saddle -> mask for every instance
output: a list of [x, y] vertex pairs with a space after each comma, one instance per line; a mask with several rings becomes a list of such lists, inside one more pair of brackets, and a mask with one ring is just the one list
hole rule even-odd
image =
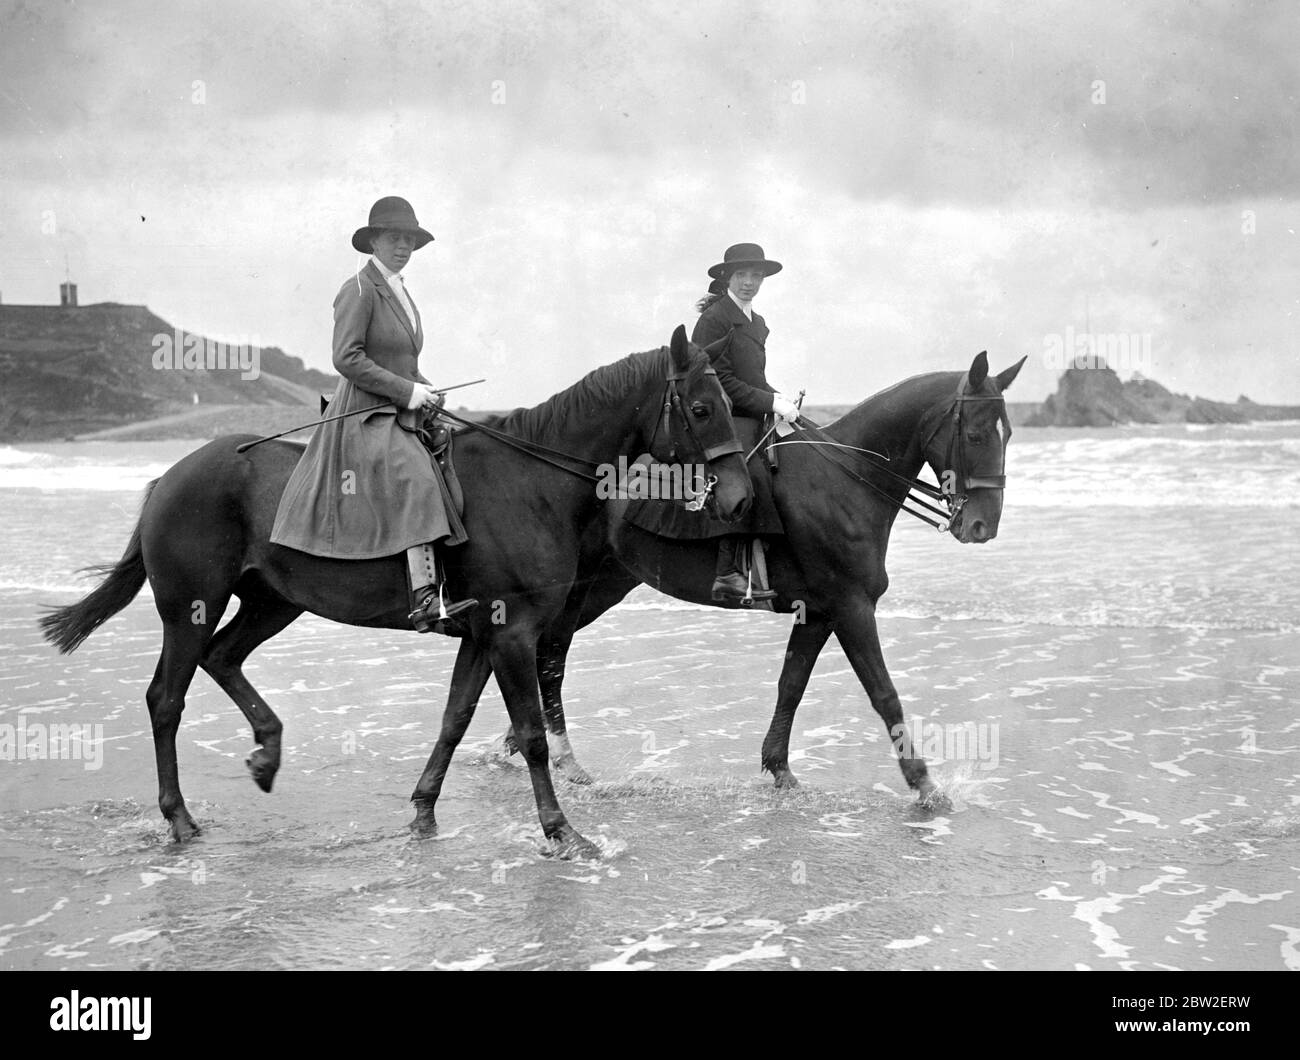
[[415, 434], [429, 455], [431, 464], [440, 483], [450, 512], [454, 512], [458, 520], [464, 517], [464, 494], [454, 465], [453, 432], [437, 420], [435, 413], [425, 417], [420, 427], [411, 432]]
[[[774, 499], [772, 481], [776, 452], [769, 449], [776, 437], [774, 432], [768, 435], [763, 447], [749, 459], [748, 466], [754, 493], [754, 500], [747, 518], [739, 523], [727, 523], [714, 518], [706, 511], [687, 512], [684, 499], [659, 500], [635, 499], [628, 502], [623, 519], [640, 529], [672, 540], [697, 540], [736, 536], [785, 536], [784, 527]], [[747, 454], [769, 429], [771, 417], [759, 419], [735, 417], [736, 434]]]

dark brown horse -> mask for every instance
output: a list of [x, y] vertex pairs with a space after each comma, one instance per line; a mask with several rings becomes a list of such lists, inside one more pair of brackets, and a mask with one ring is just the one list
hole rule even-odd
[[[469, 543], [446, 551], [447, 582], [454, 598], [478, 598], [469, 639], [494, 668], [528, 765], [544, 832], [562, 855], [595, 850], [564, 818], [551, 784], [537, 682], [537, 637], [560, 616], [577, 572], [582, 532], [602, 514], [594, 471], [649, 450], [656, 460], [709, 466], [717, 480], [708, 502], [722, 519], [738, 518], [752, 500], [752, 490], [725, 398], [706, 356], [677, 329], [671, 347], [634, 355], [602, 368], [535, 408], [516, 411], [496, 423], [504, 433], [523, 440], [524, 454], [495, 437], [466, 432], [456, 439], [456, 461], [465, 494]], [[201, 666], [241, 708], [258, 744], [247, 762], [255, 780], [268, 793], [280, 764], [282, 723], [241, 672], [247, 655], [306, 611], [350, 625], [411, 631], [404, 556], [358, 562], [324, 559], [269, 543], [270, 532], [285, 484], [303, 449], [278, 441], [237, 453], [246, 436], [219, 438], [186, 457], [150, 485], [126, 553], [88, 597], [41, 618], [46, 637], [67, 653], [132, 600], [148, 577], [164, 627], [162, 654], [146, 697], [155, 740], [161, 809], [178, 841], [198, 832], [180, 791], [175, 742], [187, 688]], [[240, 598], [239, 612], [220, 632], [214, 632], [233, 594]], [[463, 695], [453, 679], [451, 696]]]
[[[823, 430], [801, 430], [784, 441], [773, 486], [786, 534], [767, 553], [776, 611], [796, 614], [780, 678], [774, 716], [762, 745], [761, 767], [773, 774], [777, 788], [797, 786], [787, 760], [794, 716], [820, 651], [834, 632], [892, 739], [906, 783], [929, 803], [937, 789], [913, 743], [880, 647], [875, 609], [888, 584], [885, 559], [890, 529], [923, 463], [934, 471], [949, 502], [948, 532], [962, 543], [984, 543], [996, 536], [1003, 500], [1005, 444], [1010, 432], [1003, 397], [1025, 360], [992, 377], [982, 352], [967, 371], [915, 376], [872, 397]], [[594, 525], [584, 539], [580, 573], [559, 620], [546, 629], [539, 643], [539, 675], [553, 762], [572, 781], [591, 779], [574, 758], [566, 733], [561, 691], [567, 654], [575, 632], [604, 613], [641, 582], [680, 599], [710, 605], [715, 541], [671, 541], [648, 533], [621, 519], [627, 502], [609, 504], [603, 534]], [[441, 765], [464, 731], [491, 670], [490, 661], [470, 642], [461, 645], [441, 736], [429, 766]], [[427, 769], [415, 791], [417, 831], [426, 828], [431, 818]], [[506, 747], [514, 750], [515, 733], [506, 733]]]

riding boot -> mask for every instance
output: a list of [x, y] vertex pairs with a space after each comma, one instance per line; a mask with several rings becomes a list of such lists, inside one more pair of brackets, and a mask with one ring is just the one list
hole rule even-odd
[[736, 559], [736, 546], [739, 539], [733, 536], [725, 536], [719, 539], [714, 581], [711, 593], [713, 601], [728, 599], [739, 599], [745, 597], [748, 587], [746, 581], [739, 571]]
[[741, 569], [741, 554], [747, 541], [744, 537], [728, 536], [719, 539], [718, 554], [711, 594], [713, 601], [749, 602], [772, 599], [776, 593], [763, 589], [752, 590], [746, 575]]
[[410, 583], [410, 598], [412, 609], [408, 617], [414, 629], [420, 632], [435, 632], [455, 636], [465, 636], [469, 631], [466, 614], [478, 604], [472, 599], [447, 603], [443, 593], [444, 580], [441, 576], [433, 543], [427, 543], [407, 549], [408, 572]]

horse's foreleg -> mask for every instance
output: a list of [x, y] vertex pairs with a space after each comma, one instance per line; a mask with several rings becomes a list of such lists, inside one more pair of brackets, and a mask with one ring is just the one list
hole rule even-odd
[[555, 845], [559, 856], [597, 856], [599, 850], [569, 824], [558, 804], [549, 770], [547, 744], [538, 691], [536, 635], [525, 631], [498, 633], [491, 647], [492, 668], [504, 698], [519, 747], [526, 760], [544, 833]]
[[278, 597], [250, 597], [243, 600], [234, 618], [213, 637], [201, 659], [201, 666], [233, 700], [247, 719], [257, 746], [245, 762], [259, 789], [269, 793], [281, 763], [281, 738], [283, 726], [280, 720], [243, 674], [242, 664], [255, 648], [284, 629], [303, 613], [301, 609]]
[[831, 620], [825, 616], [809, 614], [804, 622], [796, 622], [792, 629], [778, 686], [778, 698], [773, 717], [762, 745], [761, 760], [762, 768], [773, 774], [776, 788], [794, 788], [798, 783], [788, 766], [789, 740], [795, 715], [816, 661], [833, 628]]
[[910, 732], [905, 724], [899, 697], [888, 672], [880, 645], [874, 606], [866, 601], [836, 619], [835, 632], [856, 674], [870, 697], [873, 707], [884, 722], [898, 757], [901, 770], [908, 786], [917, 791], [922, 802], [928, 802], [937, 792], [937, 786], [929, 776], [926, 764], [913, 743]]
[[437, 831], [435, 808], [451, 759], [473, 716], [482, 692], [492, 671], [488, 653], [469, 637], [462, 639], [455, 662], [447, 704], [444, 713], [440, 734], [426, 766], [411, 796], [417, 812], [410, 829], [419, 836], [433, 836]]

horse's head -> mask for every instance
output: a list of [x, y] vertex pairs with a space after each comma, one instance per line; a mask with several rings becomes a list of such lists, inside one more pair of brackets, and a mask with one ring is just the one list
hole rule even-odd
[[934, 422], [926, 425], [925, 458], [938, 478], [942, 492], [950, 508], [949, 532], [963, 543], [985, 543], [996, 536], [1002, 508], [1005, 479], [1005, 448], [1012, 432], [1002, 394], [1014, 381], [1026, 358], [995, 376], [989, 376], [987, 354], [983, 351], [975, 357], [970, 368], [959, 384], [956, 394], [933, 410]]
[[688, 487], [694, 498], [693, 505], [706, 505], [715, 516], [729, 523], [743, 518], [753, 500], [753, 490], [745, 460], [744, 450], [736, 435], [729, 402], [706, 353], [688, 340], [684, 326], [678, 326], [672, 336], [670, 347], [670, 369], [663, 406], [653, 433], [650, 451], [655, 460], [671, 464], [697, 465], [698, 474], [692, 475]]

